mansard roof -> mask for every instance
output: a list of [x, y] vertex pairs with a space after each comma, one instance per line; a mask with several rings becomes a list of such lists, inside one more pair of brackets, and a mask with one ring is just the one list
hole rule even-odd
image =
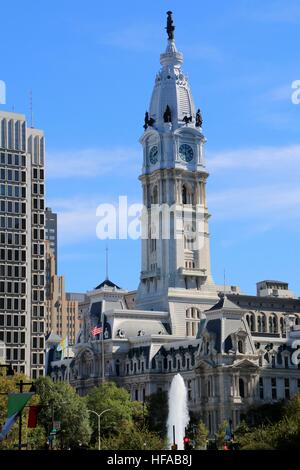
[[104, 288], [108, 287], [111, 288], [115, 288], [121, 290], [121, 287], [120, 287], [108, 279], [106, 279], [96, 287], [95, 286], [95, 290]]
[[227, 295], [222, 295], [219, 301], [212, 307], [208, 310], [207, 309], [208, 313], [210, 311], [225, 309], [234, 310], [240, 310], [240, 307], [236, 304], [230, 300], [228, 299]]

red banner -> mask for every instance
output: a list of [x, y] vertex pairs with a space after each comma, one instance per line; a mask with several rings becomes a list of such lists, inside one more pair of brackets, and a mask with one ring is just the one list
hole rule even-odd
[[29, 407], [28, 424], [28, 428], [35, 428], [37, 425], [37, 420], [38, 414], [40, 410], [40, 406], [36, 405], [34, 405]]

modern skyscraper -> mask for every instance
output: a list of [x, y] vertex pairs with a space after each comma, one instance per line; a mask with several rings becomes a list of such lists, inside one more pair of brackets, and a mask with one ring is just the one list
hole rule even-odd
[[0, 118], [0, 341], [4, 341], [6, 352], [6, 361], [11, 363], [14, 369], [34, 378], [44, 374], [44, 347], [45, 281], [45, 248], [44, 171], [45, 145], [43, 131], [33, 128], [26, 128], [26, 117], [22, 114], [0, 111]]
[[55, 274], [57, 274], [57, 262], [58, 264], [57, 257], [58, 253], [57, 242], [57, 214], [53, 212], [51, 208], [47, 207], [46, 206], [45, 215], [45, 239], [49, 241], [49, 245], [51, 250], [52, 250], [55, 260]]

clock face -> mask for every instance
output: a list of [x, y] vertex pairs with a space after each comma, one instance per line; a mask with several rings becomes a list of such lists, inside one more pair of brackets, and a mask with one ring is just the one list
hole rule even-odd
[[153, 146], [150, 150], [149, 155], [149, 159], [151, 164], [156, 164], [158, 160], [158, 148], [157, 146]]
[[193, 160], [193, 156], [194, 154], [193, 150], [191, 146], [187, 144], [181, 144], [179, 148], [179, 155], [182, 160], [186, 162], [189, 162]]

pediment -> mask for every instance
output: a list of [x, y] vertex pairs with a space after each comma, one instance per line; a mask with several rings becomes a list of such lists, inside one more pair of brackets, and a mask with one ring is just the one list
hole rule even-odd
[[199, 358], [196, 363], [195, 369], [211, 369], [215, 367], [215, 365], [212, 361], [208, 361], [208, 360], [203, 358]]
[[258, 367], [258, 365], [252, 361], [248, 359], [244, 359], [236, 361], [235, 361], [233, 365], [231, 366], [232, 368], [257, 369]]

